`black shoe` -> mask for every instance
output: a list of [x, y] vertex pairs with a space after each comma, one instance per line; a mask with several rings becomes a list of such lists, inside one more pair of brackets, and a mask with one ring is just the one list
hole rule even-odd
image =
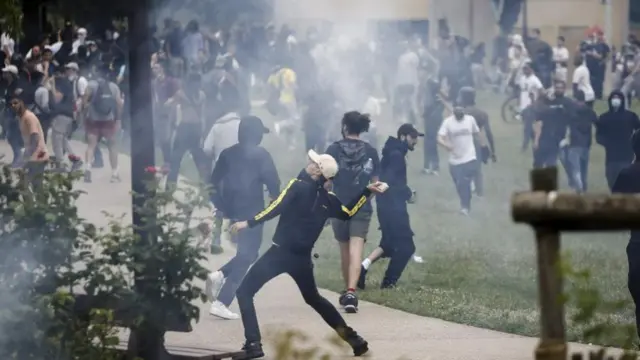
[[347, 293], [347, 291], [345, 290], [341, 292], [339, 298], [339, 303], [343, 308], [345, 305], [345, 297]]
[[384, 279], [383, 280], [380, 287], [382, 289], [394, 289], [397, 285], [398, 284], [394, 281], [391, 281]]
[[242, 350], [243, 353], [232, 356], [232, 360], [248, 360], [261, 358], [265, 356], [264, 352], [262, 348], [262, 344], [259, 342], [246, 342], [243, 347]]
[[368, 346], [368, 342], [359, 336], [352, 328], [348, 327], [341, 332], [339, 332], [341, 336], [351, 347], [355, 356], [361, 356], [367, 353], [369, 349]]
[[361, 270], [359, 278], [357, 284], [358, 289], [363, 290], [365, 290], [366, 284], [366, 278], [367, 270], [363, 267], [361, 267]]
[[355, 293], [351, 292], [347, 292], [344, 296], [344, 308], [347, 313], [357, 313], [358, 311], [358, 299]]

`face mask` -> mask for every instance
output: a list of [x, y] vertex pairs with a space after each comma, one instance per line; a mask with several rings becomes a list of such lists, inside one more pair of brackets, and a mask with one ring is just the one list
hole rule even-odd
[[462, 112], [454, 112], [454, 117], [458, 120], [462, 120], [464, 116], [464, 113]]
[[611, 106], [615, 108], [619, 108], [622, 104], [622, 100], [618, 98], [613, 98], [611, 101]]

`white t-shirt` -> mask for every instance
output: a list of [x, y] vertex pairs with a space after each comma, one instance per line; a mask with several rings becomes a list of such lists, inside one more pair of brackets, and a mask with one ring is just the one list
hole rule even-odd
[[534, 100], [537, 98], [541, 90], [544, 88], [541, 82], [536, 75], [532, 74], [527, 77], [523, 75], [520, 80], [520, 87], [521, 91], [520, 96], [520, 110], [523, 110], [531, 104], [531, 94]]
[[396, 79], [397, 81], [397, 85], [417, 85], [418, 81], [418, 69], [420, 62], [420, 60], [417, 54], [411, 51], [412, 52], [407, 52], [400, 56], [398, 62], [397, 75]]
[[0, 46], [3, 50], [7, 50], [9, 56], [12, 56], [14, 52], [15, 45], [15, 41], [11, 38], [9, 34], [5, 32], [0, 35]]
[[449, 158], [448, 160], [450, 165], [460, 165], [477, 159], [474, 141], [474, 134], [479, 133], [479, 128], [474, 117], [465, 114], [462, 120], [458, 120], [453, 116], [446, 118], [443, 122], [438, 132], [438, 136], [447, 138], [453, 149], [449, 153]]
[[582, 64], [575, 69], [573, 73], [573, 84], [577, 85], [578, 90], [582, 91], [585, 96], [585, 101], [589, 102], [595, 100], [595, 94], [590, 82], [590, 73], [586, 65]]
[[570, 58], [570, 55], [568, 50], [565, 46], [559, 47], [557, 46], [553, 48], [553, 58], [554, 62], [568, 62]]

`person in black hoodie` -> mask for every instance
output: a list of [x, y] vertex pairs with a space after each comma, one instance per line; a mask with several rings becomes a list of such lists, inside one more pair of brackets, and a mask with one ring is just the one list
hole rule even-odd
[[424, 147], [424, 166], [423, 171], [425, 174], [438, 175], [440, 170], [438, 151], [437, 135], [444, 118], [444, 105], [440, 96], [440, 91], [441, 85], [437, 78], [431, 77], [425, 80], [421, 85], [419, 91], [419, 99], [422, 104], [421, 107], [423, 111], [422, 116], [424, 124], [425, 134], [425, 138], [423, 143]]
[[[211, 183], [214, 192], [212, 199], [216, 208], [220, 210], [232, 221], [247, 218], [264, 208], [264, 186], [266, 186], [271, 198], [275, 199], [280, 191], [280, 180], [273, 159], [267, 150], [260, 146], [264, 134], [269, 132], [259, 117], [247, 116], [241, 119], [238, 130], [238, 143], [222, 151], [215, 165], [211, 178]], [[210, 274], [207, 280], [207, 295], [212, 302], [210, 311], [212, 315], [227, 319], [237, 319], [238, 315], [227, 309], [234, 299], [236, 291], [247, 271], [257, 258], [262, 241], [263, 225], [259, 225], [238, 234], [236, 256], [218, 270]]]
[[596, 123], [596, 142], [604, 147], [605, 151], [605, 172], [608, 185], [611, 190], [621, 170], [628, 166], [632, 163], [634, 155], [633, 151], [629, 143], [629, 138], [634, 131], [640, 129], [640, 120], [638, 115], [626, 108], [624, 93], [616, 90], [611, 93], [608, 100], [609, 106], [609, 111], [601, 114]]
[[[326, 153], [332, 156], [338, 162], [339, 172], [333, 182], [333, 189], [340, 201], [347, 201], [357, 195], [363, 187], [372, 182], [377, 181], [380, 167], [380, 161], [376, 149], [367, 142], [361, 139], [360, 135], [368, 131], [371, 121], [368, 115], [355, 111], [344, 113], [341, 124], [343, 139], [335, 142], [327, 148]], [[339, 302], [349, 314], [357, 312], [358, 302], [355, 289], [360, 275], [363, 252], [373, 212], [373, 208], [370, 202], [366, 202], [356, 216], [346, 221], [337, 219], [332, 219], [332, 226], [335, 238], [340, 245], [342, 272], [346, 291], [339, 297]]]
[[389, 137], [384, 146], [382, 153], [380, 176], [380, 180], [386, 182], [389, 186], [388, 190], [377, 198], [377, 213], [382, 237], [379, 246], [363, 261], [361, 273], [357, 286], [361, 289], [365, 289], [366, 275], [370, 265], [379, 259], [386, 256], [391, 258], [381, 285], [382, 289], [395, 287], [415, 250], [415, 246], [406, 203], [415, 203], [415, 194], [409, 187], [407, 183], [407, 173], [406, 156], [408, 151], [413, 151], [418, 141], [418, 137], [424, 137], [423, 133], [418, 132], [412, 124], [402, 124], [398, 130], [397, 137]]
[[[628, 259], [628, 287], [636, 308], [635, 312], [637, 331], [640, 331], [640, 230], [635, 230], [631, 232], [630, 239], [626, 250]], [[631, 194], [640, 194], [640, 131], [636, 130], [633, 134], [631, 141], [631, 146], [635, 157], [633, 163], [621, 170], [612, 188], [612, 192], [616, 193]]]

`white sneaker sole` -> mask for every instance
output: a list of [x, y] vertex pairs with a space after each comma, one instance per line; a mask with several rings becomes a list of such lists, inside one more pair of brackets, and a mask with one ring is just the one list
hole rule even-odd
[[224, 320], [237, 320], [241, 317], [239, 315], [234, 313], [233, 315], [223, 314], [215, 310], [210, 310], [209, 313], [211, 315]]

